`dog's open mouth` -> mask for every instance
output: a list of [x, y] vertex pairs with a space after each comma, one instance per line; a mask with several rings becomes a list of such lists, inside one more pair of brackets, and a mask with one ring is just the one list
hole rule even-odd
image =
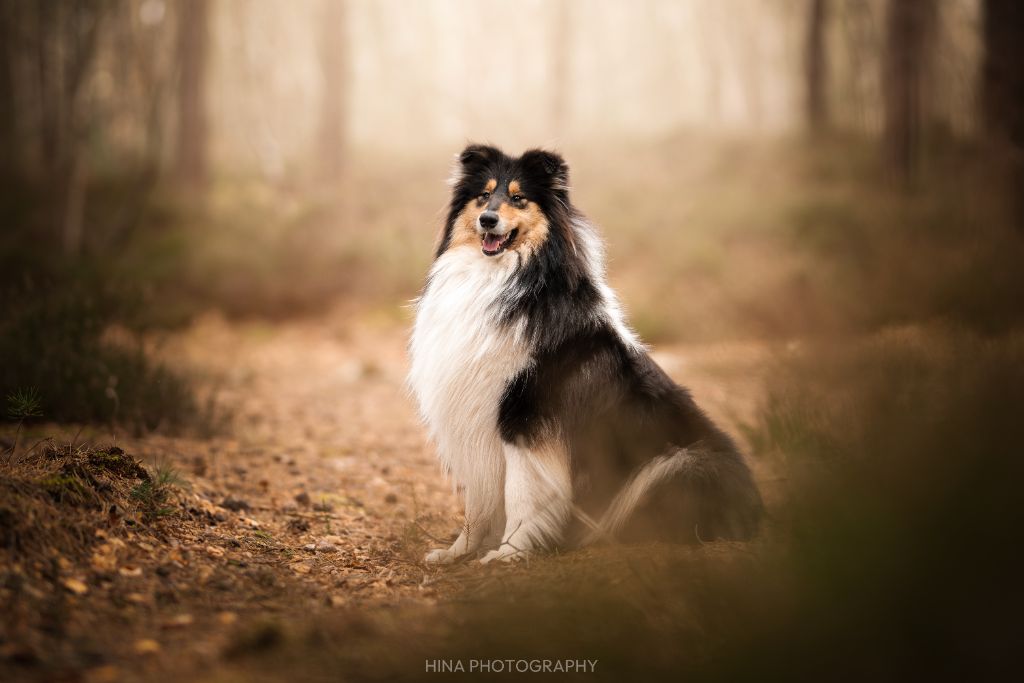
[[511, 244], [518, 232], [518, 229], [513, 229], [504, 236], [498, 235], [488, 232], [484, 234], [481, 241], [482, 245], [482, 250], [485, 255], [492, 256], [498, 255], [502, 252]]

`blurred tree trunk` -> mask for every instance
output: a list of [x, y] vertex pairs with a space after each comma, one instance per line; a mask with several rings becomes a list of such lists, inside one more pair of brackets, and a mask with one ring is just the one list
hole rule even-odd
[[807, 125], [812, 132], [819, 133], [829, 126], [829, 116], [827, 98], [828, 74], [828, 57], [825, 42], [825, 30], [828, 18], [828, 9], [827, 0], [810, 0], [804, 58], [805, 82], [805, 114]]
[[100, 29], [110, 5], [102, 0], [63, 3], [53, 0], [41, 0], [34, 4], [29, 4], [30, 12], [23, 16], [23, 26], [29, 32], [25, 50], [31, 52], [35, 81], [42, 183], [53, 189], [56, 198], [51, 207], [53, 237], [68, 255], [76, 255], [82, 248], [86, 184], [86, 160], [83, 155], [84, 142], [92, 123], [90, 113], [82, 103], [82, 90], [94, 62]]
[[180, 70], [179, 93], [179, 130], [177, 168], [178, 179], [185, 187], [198, 190], [205, 186], [208, 173], [208, 125], [206, 109], [206, 84], [209, 41], [209, 0], [179, 0], [178, 57]]
[[0, 178], [8, 178], [16, 171], [18, 159], [20, 158], [17, 136], [17, 122], [15, 106], [15, 96], [13, 79], [15, 66], [15, 31], [16, 27], [14, 12], [16, 8], [11, 0], [0, 0], [0, 149], [5, 150], [0, 156]]
[[557, 0], [549, 5], [554, 13], [550, 38], [550, 73], [548, 82], [549, 92], [549, 114], [551, 128], [555, 136], [560, 138], [565, 134], [568, 110], [569, 77], [568, 73], [571, 32], [570, 21], [570, 8], [568, 0]]
[[1018, 229], [1024, 230], [1024, 4], [1019, 0], [985, 0], [983, 26], [984, 57], [982, 70], [981, 99], [985, 133], [1005, 158], [1013, 201], [1014, 218]]
[[936, 9], [935, 0], [888, 0], [886, 16], [886, 33], [882, 69], [884, 108], [884, 144], [889, 163], [906, 187], [915, 181], [918, 171], [921, 133], [925, 106], [923, 93], [931, 34]]
[[345, 0], [325, 0], [321, 38], [321, 66], [323, 79], [319, 147], [321, 173], [324, 180], [335, 181], [344, 175], [347, 154], [345, 130], [347, 126], [348, 98], [348, 46], [346, 42], [347, 8]]

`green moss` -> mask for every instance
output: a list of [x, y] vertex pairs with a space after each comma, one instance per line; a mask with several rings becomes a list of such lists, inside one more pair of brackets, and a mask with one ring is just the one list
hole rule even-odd
[[90, 489], [76, 476], [62, 472], [44, 477], [38, 481], [39, 485], [49, 493], [56, 501], [77, 504], [84, 502], [93, 497]]
[[90, 467], [101, 469], [123, 478], [136, 478], [147, 482], [150, 478], [149, 474], [135, 458], [126, 454], [118, 448], [112, 448], [108, 451], [99, 451], [88, 454], [88, 463]]

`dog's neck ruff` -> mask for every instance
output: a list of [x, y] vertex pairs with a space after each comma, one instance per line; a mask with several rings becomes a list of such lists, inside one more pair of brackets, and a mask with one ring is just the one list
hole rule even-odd
[[498, 407], [505, 384], [530, 364], [530, 350], [523, 337], [521, 325], [503, 325], [498, 322], [497, 304], [517, 266], [515, 255], [509, 254], [497, 259], [489, 259], [470, 247], [465, 246], [448, 250], [435, 261], [423, 294], [417, 302], [417, 316], [410, 345], [411, 359], [409, 384], [418, 401], [420, 412], [445, 468], [452, 473], [454, 485], [464, 485], [486, 479], [487, 471], [500, 466], [501, 447], [496, 428]]
[[[529, 272], [529, 266], [514, 252], [490, 259], [468, 245], [451, 248], [440, 254], [433, 264], [423, 293], [417, 302], [417, 314], [410, 345], [411, 361], [409, 384], [418, 401], [421, 414], [448, 467], [456, 467], [445, 457], [445, 442], [463, 438], [480, 444], [483, 432], [496, 435], [497, 409], [506, 384], [533, 363], [537, 348], [552, 341], [552, 335], [568, 339], [578, 328], [605, 325], [611, 328], [630, 351], [642, 348], [624, 320], [618, 300], [603, 278], [603, 247], [593, 227], [579, 216], [572, 221], [572, 253], [562, 256], [576, 261], [571, 265], [548, 260], [548, 268], [576, 266], [582, 277], [577, 291], [551, 291], [544, 282], [557, 281], [559, 273]], [[544, 258], [539, 252], [530, 258]]]

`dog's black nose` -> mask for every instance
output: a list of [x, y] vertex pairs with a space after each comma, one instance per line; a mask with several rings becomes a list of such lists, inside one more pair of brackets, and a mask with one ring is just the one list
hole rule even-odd
[[479, 224], [485, 229], [489, 229], [493, 228], [498, 224], [499, 218], [498, 213], [493, 211], [485, 211], [479, 215]]

